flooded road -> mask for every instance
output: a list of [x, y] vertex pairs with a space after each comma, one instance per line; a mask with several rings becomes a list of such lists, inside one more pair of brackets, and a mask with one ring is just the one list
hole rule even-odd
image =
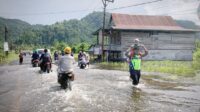
[[75, 79], [73, 83], [72, 91], [66, 91], [62, 90], [57, 82], [56, 66], [53, 64], [53, 71], [49, 74], [45, 73], [41, 74], [39, 72], [39, 68], [33, 68], [30, 64], [30, 58], [26, 58], [24, 65], [18, 65], [18, 63], [14, 63], [11, 65], [0, 66], [0, 111], [3, 112], [200, 112], [200, 74], [192, 78], [176, 77], [172, 75], [165, 74], [147, 73], [142, 73], [142, 78], [138, 87], [133, 87], [129, 78], [129, 73], [127, 72], [111, 70], [102, 70], [90, 68], [91, 69], [80, 69], [75, 65], [74, 69], [76, 74]]

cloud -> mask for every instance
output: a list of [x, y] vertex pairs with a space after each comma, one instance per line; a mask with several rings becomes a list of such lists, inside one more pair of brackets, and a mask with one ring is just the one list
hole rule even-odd
[[165, 0], [156, 3], [152, 5], [147, 5], [143, 8], [146, 10], [147, 14], [154, 15], [166, 15], [171, 16], [175, 19], [180, 20], [189, 20], [194, 22], [199, 25], [200, 25], [200, 20], [197, 13], [198, 7], [200, 3], [200, 0]]

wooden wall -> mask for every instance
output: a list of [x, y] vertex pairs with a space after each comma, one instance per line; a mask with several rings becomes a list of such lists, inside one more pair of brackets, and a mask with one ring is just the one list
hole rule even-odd
[[175, 33], [171, 32], [121, 32], [121, 43], [122, 57], [125, 58], [124, 52], [134, 43], [134, 39], [137, 38], [138, 38], [142, 41], [140, 42], [145, 45], [149, 50], [149, 56], [143, 59], [150, 60], [192, 60], [192, 52], [194, 49], [195, 35], [194, 33], [178, 32], [180, 33], [174, 32]]

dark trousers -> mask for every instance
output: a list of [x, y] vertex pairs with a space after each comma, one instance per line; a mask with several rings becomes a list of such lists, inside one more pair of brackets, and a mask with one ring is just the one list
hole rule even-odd
[[[40, 69], [43, 70], [44, 70], [44, 65], [48, 62], [41, 62], [40, 65]], [[50, 61], [50, 70], [52, 67], [52, 63]]]
[[19, 63], [22, 64], [23, 62], [23, 58], [19, 58]]
[[140, 78], [141, 74], [140, 70], [135, 70], [132, 68], [130, 68], [129, 70], [130, 74], [130, 78], [131, 77], [133, 81], [133, 85], [138, 85], [139, 83]]

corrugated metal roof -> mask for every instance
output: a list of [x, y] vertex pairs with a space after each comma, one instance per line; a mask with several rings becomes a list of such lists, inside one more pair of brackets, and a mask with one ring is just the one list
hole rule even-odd
[[180, 26], [174, 21], [172, 17], [168, 16], [159, 16], [141, 15], [132, 15], [126, 14], [112, 13], [112, 20], [114, 24], [114, 26], [110, 26], [114, 29], [132, 30], [153, 30], [170, 31], [195, 31], [197, 30], [190, 29], [186, 29]]

